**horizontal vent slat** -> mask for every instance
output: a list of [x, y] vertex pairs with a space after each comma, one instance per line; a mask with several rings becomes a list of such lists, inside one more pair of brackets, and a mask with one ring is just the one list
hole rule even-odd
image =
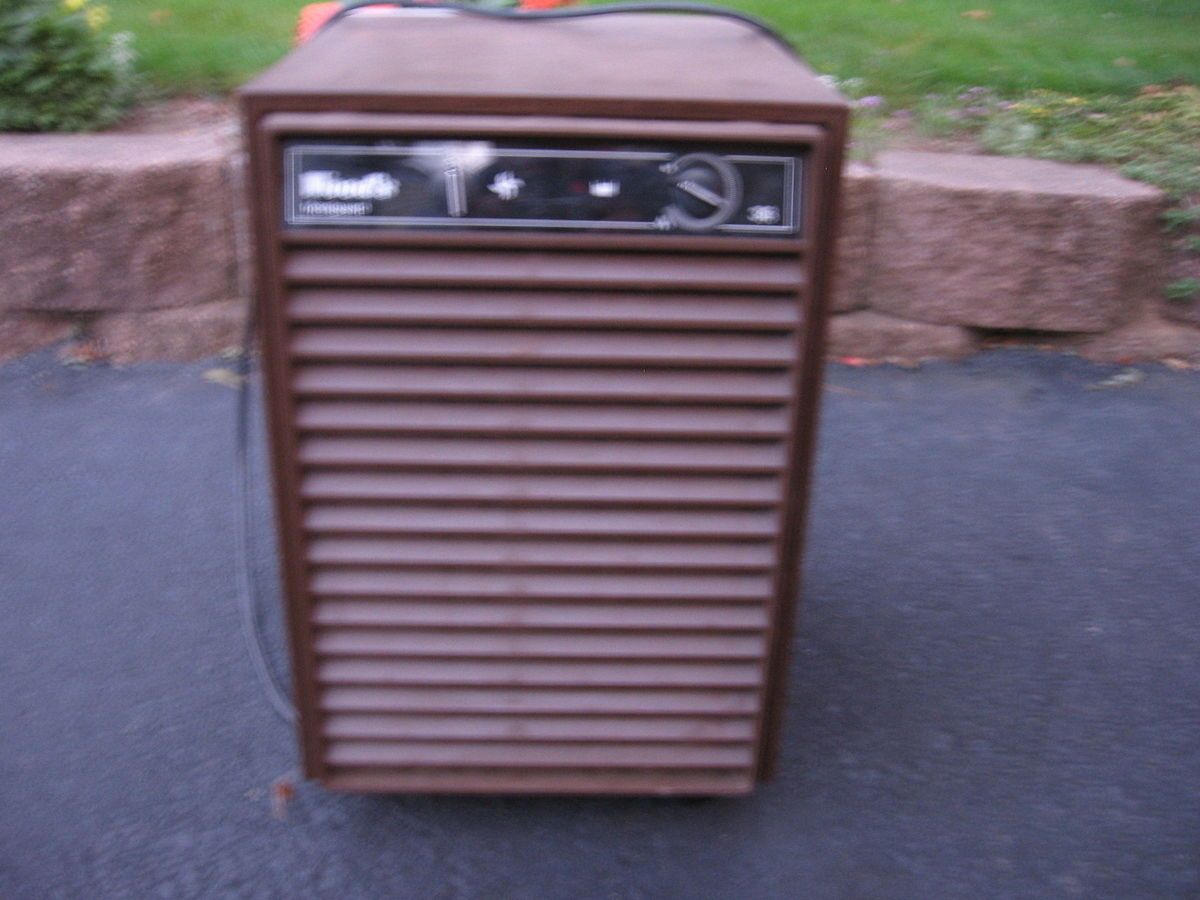
[[424, 501], [459, 504], [556, 505], [637, 506], [753, 508], [771, 507], [779, 503], [779, 480], [766, 477], [704, 477], [534, 476], [510, 475], [353, 473], [313, 471], [302, 479], [301, 494], [307, 500], [370, 501]]
[[753, 764], [752, 748], [695, 745], [673, 746], [631, 746], [624, 744], [576, 745], [530, 744], [518, 742], [489, 744], [437, 742], [350, 742], [334, 740], [329, 743], [326, 752], [329, 763], [337, 766], [388, 765], [411, 767], [478, 767], [512, 768], [580, 766], [635, 768], [742, 768]]
[[294, 330], [290, 348], [297, 359], [333, 361], [360, 360], [494, 364], [539, 364], [611, 366], [682, 366], [698, 368], [785, 368], [796, 360], [796, 346], [790, 337], [671, 333], [516, 331], [455, 329], [437, 329], [301, 327]]
[[703, 662], [585, 661], [550, 661], [535, 659], [496, 660], [492, 659], [350, 659], [326, 657], [318, 667], [318, 681], [327, 685], [398, 686], [416, 687], [455, 686], [470, 687], [487, 685], [512, 689], [539, 687], [576, 688], [735, 688], [750, 689], [757, 685], [761, 675], [757, 663], [714, 661]]
[[525, 570], [567, 569], [586, 570], [676, 570], [756, 572], [769, 570], [775, 561], [771, 545], [668, 543], [647, 540], [633, 543], [611, 542], [598, 543], [449, 539], [318, 537], [309, 542], [309, 558], [315, 564], [329, 566], [437, 567], [452, 566], [461, 570], [506, 568]]
[[525, 794], [567, 795], [571, 794], [685, 796], [739, 796], [750, 792], [753, 786], [752, 772], [737, 770], [677, 769], [673, 770], [592, 768], [569, 766], [561, 769], [509, 770], [458, 768], [448, 770], [376, 767], [336, 767], [327, 770], [326, 782], [333, 788], [350, 791], [375, 791], [392, 793]]
[[520, 629], [571, 629], [637, 630], [641, 629], [759, 631], [767, 627], [767, 614], [763, 608], [754, 606], [705, 606], [594, 605], [561, 604], [549, 605], [492, 602], [482, 603], [458, 602], [409, 602], [378, 600], [374, 601], [320, 601], [315, 608], [312, 619], [319, 625], [490, 628], [499, 630]]
[[430, 438], [332, 437], [311, 436], [300, 440], [299, 455], [301, 463], [313, 466], [406, 468], [431, 470], [534, 471], [650, 472], [747, 473], [768, 473], [781, 471], [785, 463], [783, 446], [742, 443], [697, 443], [552, 439], [528, 440], [505, 438], [463, 440]]
[[296, 418], [299, 429], [327, 433], [391, 433], [469, 435], [621, 435], [699, 439], [710, 438], [753, 438], [780, 439], [787, 434], [787, 418], [784, 411], [748, 411], [719, 408], [666, 409], [630, 407], [621, 408], [524, 404], [475, 404], [311, 402], [300, 403]]
[[569, 252], [556, 253], [518, 250], [454, 252], [450, 251], [316, 249], [289, 251], [284, 264], [284, 279], [294, 284], [385, 286], [472, 287], [496, 286], [593, 289], [782, 292], [794, 292], [804, 280], [800, 255], [750, 256], [735, 254], [704, 254], [660, 253], [643, 255]]
[[488, 687], [424, 687], [416, 688], [347, 686], [326, 688], [320, 695], [320, 707], [327, 712], [370, 712], [394, 714], [416, 713], [489, 715], [496, 714], [633, 715], [644, 716], [739, 716], [755, 715], [758, 695], [754, 689], [579, 689]]
[[755, 736], [753, 719], [663, 718], [493, 716], [489, 717], [350, 715], [331, 715], [324, 722], [324, 734], [330, 738], [355, 739], [497, 741], [505, 740], [579, 742], [597, 741], [702, 742], [722, 743], [751, 741]]
[[763, 576], [739, 575], [645, 575], [627, 576], [618, 574], [584, 575], [537, 573], [518, 574], [506, 573], [414, 572], [366, 571], [317, 569], [311, 580], [311, 593], [317, 597], [365, 598], [370, 597], [427, 599], [442, 598], [578, 599], [596, 601], [672, 600], [765, 601], [771, 596], [771, 578]]
[[663, 539], [705, 539], [750, 540], [771, 538], [774, 533], [776, 517], [773, 513], [729, 511], [676, 512], [657, 510], [444, 508], [431, 507], [322, 505], [309, 507], [305, 515], [305, 526], [311, 533], [374, 534], [438, 534], [472, 536], [514, 534], [589, 538], [653, 536]]
[[[428, 658], [449, 659], [467, 658], [516, 660], [537, 659], [636, 659], [669, 660], [684, 659], [751, 660], [759, 658], [764, 649], [762, 635], [712, 634], [570, 633], [520, 632], [487, 630], [471, 631], [406, 630], [374, 628], [369, 630], [329, 627], [318, 630], [315, 642], [317, 654], [328, 656], [394, 657], [409, 661]], [[655, 667], [642, 665], [642, 669], [652, 673]], [[520, 662], [512, 670], [519, 670]]]
[[791, 388], [786, 373], [738, 372], [694, 370], [633, 371], [616, 369], [416, 367], [361, 365], [311, 365], [300, 368], [293, 383], [297, 394], [304, 397], [365, 397], [423, 399], [492, 399], [592, 401], [597, 402], [775, 404], [786, 402]]
[[789, 330], [799, 323], [799, 304], [794, 296], [765, 297], [761, 296], [645, 295], [602, 293], [568, 293], [533, 290], [525, 289], [509, 292], [424, 290], [342, 289], [297, 289], [290, 294], [287, 315], [296, 323], [351, 324], [447, 324], [482, 326], [707, 329], [765, 331]]

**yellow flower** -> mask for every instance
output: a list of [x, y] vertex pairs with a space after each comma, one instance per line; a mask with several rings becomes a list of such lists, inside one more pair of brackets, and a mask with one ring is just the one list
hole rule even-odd
[[63, 8], [69, 12], [77, 12], [85, 6], [87, 0], [63, 0], [62, 4]]
[[92, 30], [98, 30], [108, 23], [110, 19], [110, 12], [106, 6], [93, 6], [86, 9], [85, 15], [87, 23]]

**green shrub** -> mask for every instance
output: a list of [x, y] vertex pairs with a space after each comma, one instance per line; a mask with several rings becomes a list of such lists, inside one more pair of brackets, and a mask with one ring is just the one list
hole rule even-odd
[[1172, 282], [1165, 287], [1165, 294], [1168, 299], [1180, 303], [1192, 302], [1200, 296], [1200, 279], [1189, 277]]
[[132, 100], [133, 86], [131, 35], [125, 34], [110, 35], [102, 31], [108, 20], [108, 8], [90, 0], [0, 0], [0, 131], [72, 131], [93, 129], [113, 122]]

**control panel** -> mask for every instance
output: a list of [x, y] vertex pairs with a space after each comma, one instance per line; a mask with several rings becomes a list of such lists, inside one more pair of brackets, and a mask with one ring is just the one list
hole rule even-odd
[[305, 138], [284, 143], [284, 227], [359, 227], [622, 231], [793, 237], [800, 232], [804, 155], [787, 155], [778, 148], [715, 148], [684, 145], [561, 146], [485, 140], [439, 140], [383, 141]]

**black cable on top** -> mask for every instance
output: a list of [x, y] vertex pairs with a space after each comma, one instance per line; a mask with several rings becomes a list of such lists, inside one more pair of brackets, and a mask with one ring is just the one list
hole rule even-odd
[[461, 2], [421, 2], [417, 0], [351, 0], [325, 22], [318, 33], [338, 21], [365, 7], [385, 5], [404, 9], [445, 10], [491, 19], [528, 22], [587, 18], [612, 14], [633, 13], [704, 15], [715, 16], [736, 21], [767, 37], [791, 55], [796, 55], [794, 48], [779, 32], [757, 17], [734, 10], [702, 3], [684, 2], [634, 2], [565, 9], [528, 10], [485, 7]]

